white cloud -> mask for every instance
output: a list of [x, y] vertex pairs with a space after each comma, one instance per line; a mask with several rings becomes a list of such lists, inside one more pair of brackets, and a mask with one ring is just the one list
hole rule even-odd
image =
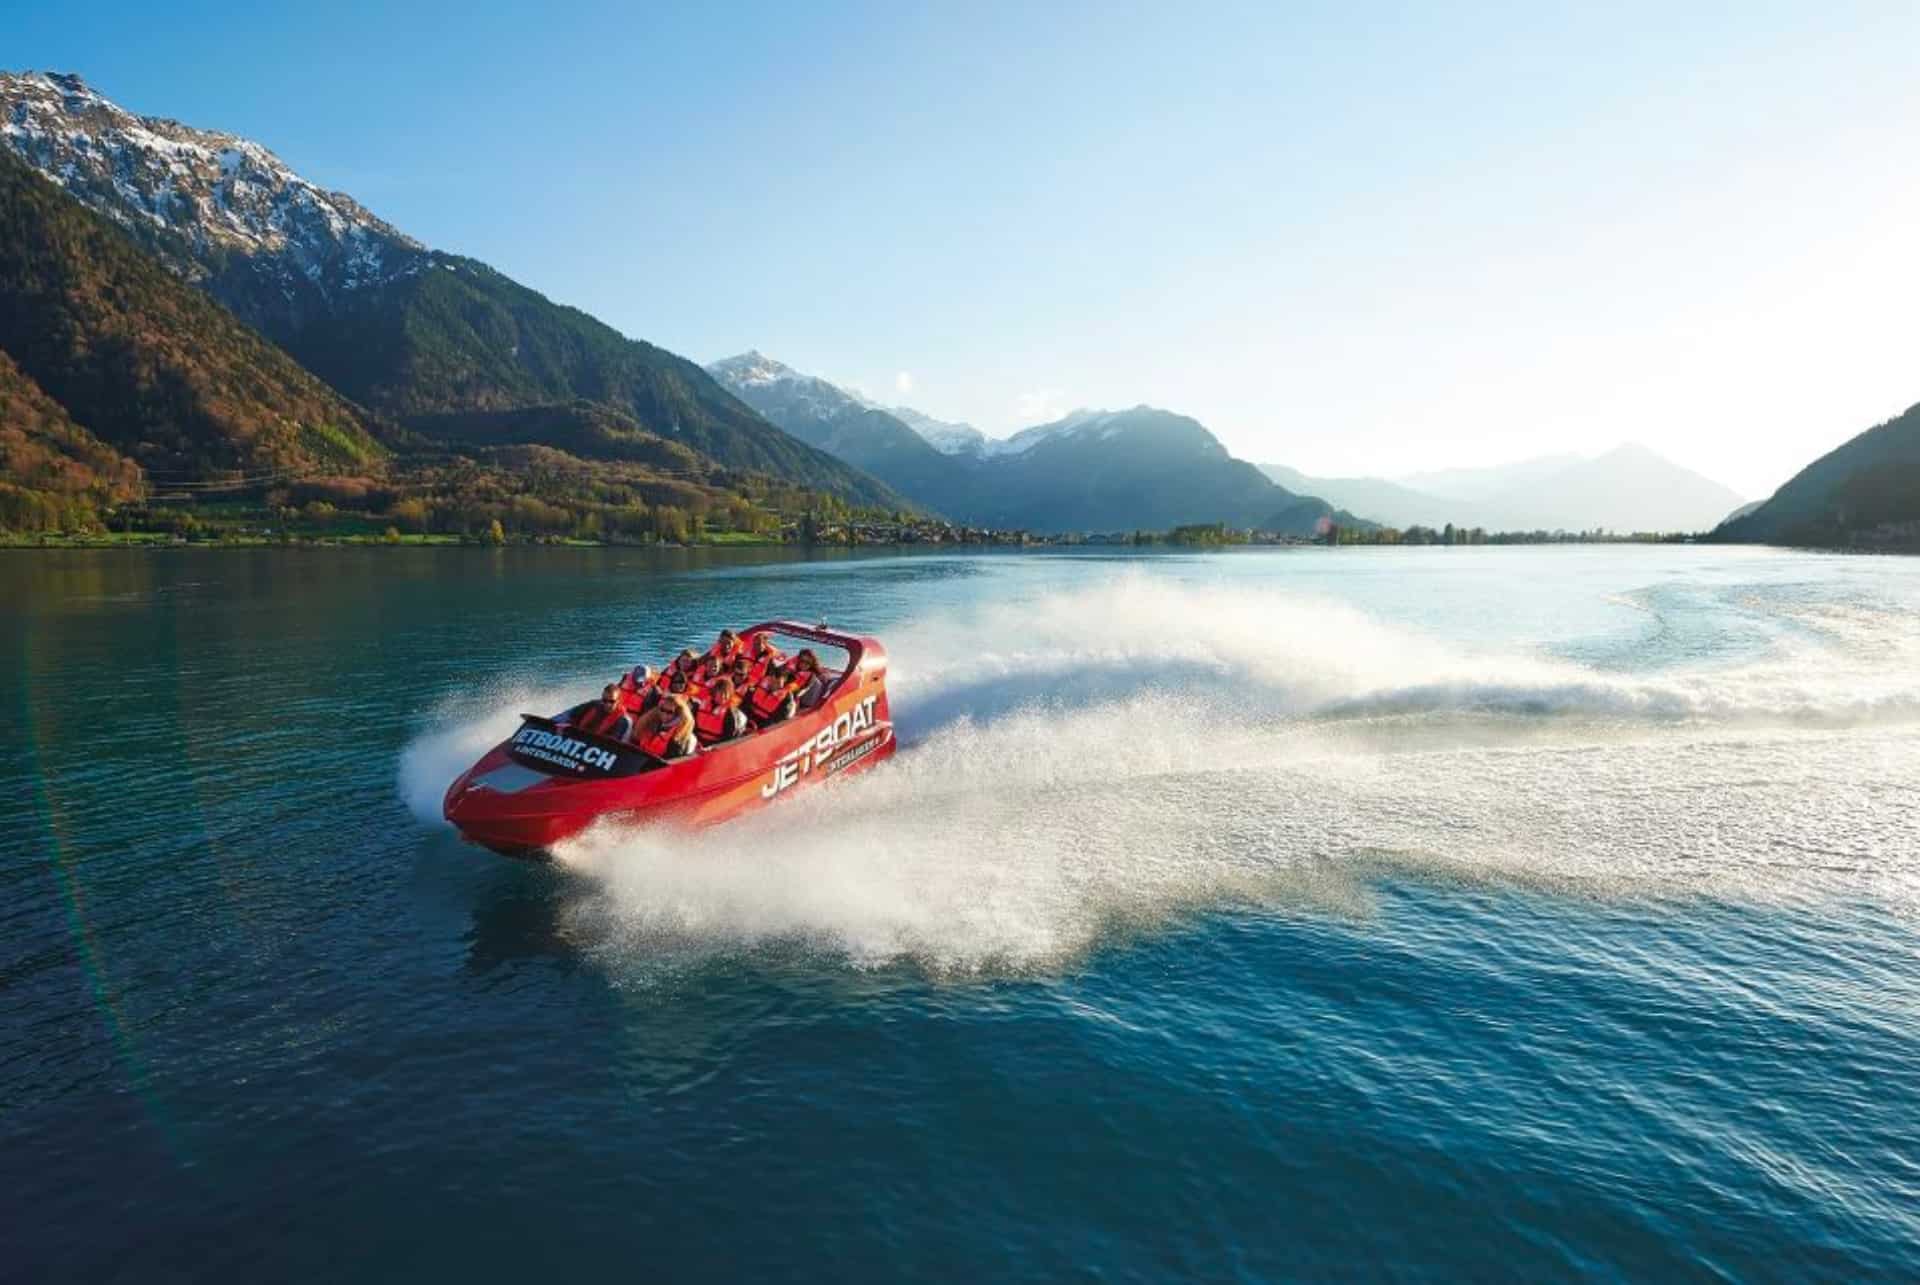
[[902, 394], [910, 394], [914, 388], [914, 378], [910, 372], [902, 370], [895, 375], [894, 384], [896, 391]]
[[1018, 425], [1023, 427], [1046, 423], [1065, 416], [1067, 409], [1061, 389], [1040, 389], [1021, 393], [1017, 396], [1014, 408], [1014, 416]]

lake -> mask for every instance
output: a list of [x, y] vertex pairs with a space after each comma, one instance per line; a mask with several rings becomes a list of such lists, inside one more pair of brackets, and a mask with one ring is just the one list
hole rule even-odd
[[[9, 692], [0, 909], [0, 1179], [9, 1198], [0, 1269], [6, 1277], [632, 1279], [1325, 1278], [1914, 1279], [1920, 1257], [1920, 561], [1730, 548], [1596, 547], [874, 555], [588, 549], [21, 552], [0, 557]], [[439, 791], [526, 710], [549, 712], [718, 628], [781, 616], [829, 621], [885, 640], [902, 752], [885, 766], [704, 834], [595, 830], [539, 865], [465, 846], [438, 821]]]

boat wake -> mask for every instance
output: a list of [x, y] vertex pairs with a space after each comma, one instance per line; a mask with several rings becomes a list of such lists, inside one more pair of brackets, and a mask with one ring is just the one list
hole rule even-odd
[[[1225, 907], [1365, 915], [1382, 876], [1500, 883], [1598, 896], [1800, 897], [1868, 893], [1916, 899], [1912, 833], [1898, 800], [1920, 756], [1920, 668], [1903, 620], [1843, 639], [1814, 633], [1751, 664], [1619, 675], [1549, 657], [1471, 652], [1336, 605], [1173, 585], [1134, 575], [1051, 599], [929, 617], [889, 631], [894, 709], [904, 752], [884, 769], [700, 834], [604, 825], [555, 854], [581, 878], [566, 913], [576, 936], [628, 977], [709, 955], [801, 950], [868, 966], [906, 963], [938, 973], [1057, 968], [1104, 942]], [[438, 817], [438, 788], [513, 725], [521, 695], [491, 718], [425, 735], [408, 750], [401, 773], [415, 810]]]

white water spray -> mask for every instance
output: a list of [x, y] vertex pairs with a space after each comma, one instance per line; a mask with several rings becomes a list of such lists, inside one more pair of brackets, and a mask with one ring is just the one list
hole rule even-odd
[[[902, 753], [877, 772], [798, 795], [765, 812], [701, 834], [603, 825], [556, 854], [587, 878], [567, 913], [581, 936], [622, 969], [714, 953], [801, 947], [869, 966], [907, 959], [937, 972], [1053, 966], [1112, 936], [1229, 904], [1365, 911], [1367, 880], [1381, 869], [1609, 892], [1815, 893], [1836, 884], [1905, 893], [1915, 876], [1884, 856], [1913, 831], [1885, 788], [1915, 767], [1920, 667], [1888, 662], [1915, 658], [1911, 622], [1855, 618], [1846, 650], [1807, 644], [1740, 667], [1620, 676], [1553, 659], [1460, 649], [1335, 604], [1176, 585], [1135, 573], [1054, 598], [934, 615], [888, 632]], [[401, 769], [416, 809], [438, 817], [439, 788], [510, 729], [524, 696], [486, 718], [421, 738]], [[1849, 809], [1848, 844], [1783, 876], [1766, 858], [1821, 823], [1811, 809]], [[1826, 766], [1851, 778], [1826, 782], [1814, 803], [1791, 782]]]

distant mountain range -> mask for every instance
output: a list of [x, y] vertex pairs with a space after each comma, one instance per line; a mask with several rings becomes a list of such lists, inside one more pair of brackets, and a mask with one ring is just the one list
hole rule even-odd
[[539, 295], [480, 262], [427, 248], [347, 196], [310, 183], [255, 141], [123, 110], [74, 76], [0, 71], [0, 526], [134, 500], [153, 490], [335, 477], [458, 513], [500, 514], [550, 534], [608, 528], [647, 504], [687, 515], [724, 511], [759, 528], [773, 518], [753, 505], [916, 507], [975, 525], [1053, 532], [1147, 530], [1212, 521], [1306, 535], [1330, 522], [1524, 529], [1705, 530], [1726, 519], [1720, 538], [1872, 543], [1912, 520], [1914, 411], [1847, 443], [1749, 512], [1731, 490], [1630, 444], [1593, 459], [1547, 456], [1498, 469], [1456, 469], [1399, 478], [1322, 478], [1236, 460], [1201, 423], [1165, 410], [1080, 411], [1003, 439], [905, 407], [885, 405], [752, 352], [704, 368]]
[[1920, 406], [1913, 406], [1899, 416], [1858, 435], [1810, 464], [1762, 503], [1733, 514], [1713, 535], [1717, 540], [1841, 547], [1920, 549]]
[[1493, 466], [1459, 467], [1409, 474], [1398, 479], [1403, 485], [1421, 492], [1455, 500], [1484, 500], [1506, 493], [1549, 477], [1582, 461], [1582, 457], [1574, 454], [1554, 454], [1527, 458]]
[[829, 491], [855, 503], [897, 505], [901, 498], [858, 470], [781, 432], [727, 393], [694, 363], [620, 333], [575, 309], [560, 306], [477, 261], [431, 250], [374, 216], [348, 196], [312, 185], [258, 143], [161, 118], [134, 116], [94, 91], [76, 76], [0, 73], [0, 138], [12, 152], [119, 227], [183, 279], [200, 288], [359, 406], [429, 438], [458, 440], [471, 414], [566, 406], [579, 399], [611, 406], [642, 431], [682, 444], [712, 464]]
[[1446, 470], [1398, 478], [1313, 478], [1281, 465], [1261, 466], [1275, 481], [1296, 490], [1309, 490], [1391, 526], [1480, 527], [1490, 531], [1581, 530], [1605, 529], [1616, 532], [1703, 532], [1711, 529], [1743, 501], [1733, 490], [1664, 459], [1645, 447], [1629, 443], [1592, 459], [1562, 455], [1535, 458], [1492, 468]]
[[904, 408], [883, 409], [853, 391], [800, 372], [756, 351], [712, 363], [707, 369], [743, 400], [789, 432], [864, 469], [915, 501], [969, 525], [1048, 532], [1162, 530], [1180, 525], [1218, 522], [1291, 534], [1313, 534], [1326, 521], [1365, 527], [1368, 523], [1315, 497], [1295, 494], [1231, 455], [1203, 426], [1189, 418], [1143, 405], [1126, 411], [1084, 411], [999, 439]]
[[955, 498], [953, 462], [894, 415], [822, 379], [803, 375], [754, 351], [710, 365], [707, 370], [721, 385], [787, 433], [873, 476], [918, 505], [949, 515]]

